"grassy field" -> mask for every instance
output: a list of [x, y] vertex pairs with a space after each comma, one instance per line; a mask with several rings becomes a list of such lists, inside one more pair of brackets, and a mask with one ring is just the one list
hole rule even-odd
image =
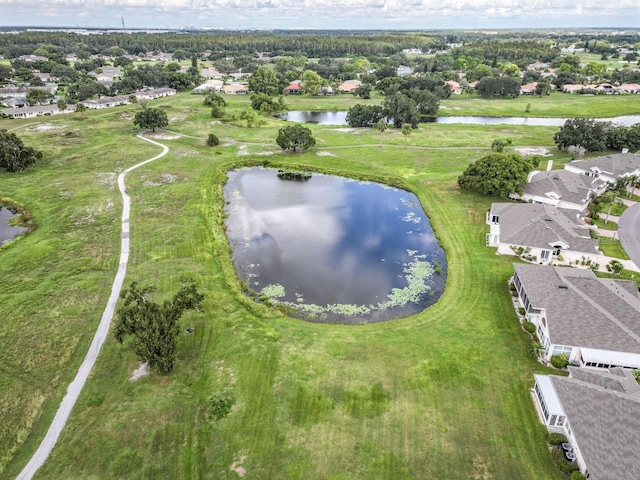
[[629, 260], [630, 258], [622, 246], [619, 240], [610, 238], [601, 237], [599, 243], [599, 247], [603, 254], [607, 256], [624, 260]]
[[[513, 261], [484, 246], [484, 216], [492, 199], [459, 192], [455, 179], [469, 163], [487, 152], [493, 138], [509, 136], [518, 146], [551, 147], [553, 128], [424, 125], [405, 139], [398, 131], [379, 132], [312, 126], [318, 147], [301, 155], [282, 155], [273, 140], [284, 122], [269, 120], [263, 127], [251, 129], [213, 123], [199, 96], [180, 95], [152, 103], [167, 109], [171, 129], [197, 138], [186, 138], [163, 132], [155, 137], [172, 148], [170, 154], [130, 174], [127, 189], [133, 200], [131, 227], [132, 248], [127, 280], [158, 285], [158, 299], [172, 294], [184, 272], [194, 277], [206, 295], [204, 313], [189, 313], [180, 323], [196, 328], [194, 334], [182, 336], [174, 375], [150, 375], [134, 382], [128, 379], [138, 364], [130, 348], [108, 340], [54, 452], [35, 478], [45, 479], [237, 478], [243, 470], [247, 479], [402, 479], [407, 478], [464, 479], [564, 478], [552, 465], [545, 442], [545, 429], [538, 421], [529, 392], [535, 372], [547, 372], [529, 353], [529, 341], [517, 322], [507, 287]], [[135, 138], [131, 122], [135, 106], [97, 112], [21, 122], [0, 120], [0, 128], [25, 126], [18, 132], [26, 143], [42, 149], [46, 158], [39, 166], [19, 174], [0, 173], [0, 193], [31, 208], [39, 228], [35, 232], [0, 251], [1, 358], [0, 367], [0, 479], [14, 478], [37, 446], [88, 345], [99, 320], [115, 272], [119, 239], [120, 203], [114, 180], [123, 169], [158, 153], [158, 149]], [[234, 273], [222, 222], [222, 187], [227, 169], [250, 162], [300, 165], [345, 175], [403, 184], [418, 195], [448, 255], [448, 278], [444, 295], [436, 305], [413, 317], [362, 327], [318, 325], [288, 318], [243, 296]], [[236, 400], [230, 416], [216, 422], [209, 415], [209, 399], [219, 392], [229, 392]], [[218, 134], [223, 144], [213, 149], [203, 146], [206, 133]], [[230, 99], [230, 110], [243, 108], [247, 98]], [[86, 402], [95, 396], [104, 402], [97, 408]]]

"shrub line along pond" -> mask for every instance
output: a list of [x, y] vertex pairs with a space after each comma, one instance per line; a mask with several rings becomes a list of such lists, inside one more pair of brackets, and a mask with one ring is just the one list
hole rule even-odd
[[446, 257], [416, 196], [409, 192], [377, 183], [315, 173], [299, 173], [254, 167], [231, 171], [224, 189], [227, 232], [235, 268], [240, 280], [264, 302], [284, 309], [294, 316], [317, 322], [357, 324], [378, 322], [414, 314], [435, 303], [442, 293], [446, 278]]

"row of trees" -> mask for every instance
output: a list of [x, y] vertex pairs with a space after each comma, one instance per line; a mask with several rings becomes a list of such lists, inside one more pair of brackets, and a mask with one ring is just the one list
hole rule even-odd
[[583, 118], [568, 119], [563, 126], [554, 136], [554, 140], [559, 149], [564, 150], [583, 150], [586, 152], [595, 152], [607, 149], [620, 150], [626, 148], [632, 150], [636, 150], [640, 149], [640, 123], [630, 127], [616, 126], [610, 122], [598, 121], [593, 119]]

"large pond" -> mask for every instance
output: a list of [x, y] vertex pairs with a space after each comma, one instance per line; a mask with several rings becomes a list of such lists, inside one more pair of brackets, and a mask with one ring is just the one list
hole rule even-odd
[[6, 207], [0, 207], [0, 245], [1, 245], [11, 240], [21, 234], [28, 230], [27, 228], [18, 226], [14, 226], [10, 224], [10, 220], [18, 215], [13, 209]]
[[[466, 124], [489, 125], [505, 124], [510, 125], [551, 126], [563, 126], [567, 118], [518, 117], [494, 117], [472, 116], [445, 116], [433, 118], [431, 123], [452, 124]], [[305, 111], [290, 111], [277, 116], [281, 119], [299, 123], [309, 123], [327, 125], [343, 126], [347, 125], [346, 119], [347, 111], [325, 111], [321, 112]], [[630, 126], [640, 122], [640, 115], [628, 115], [622, 116], [596, 119], [603, 121], [609, 121], [622, 126]]]
[[224, 190], [227, 233], [237, 275], [263, 300], [289, 307], [295, 316], [318, 322], [357, 324], [378, 322], [414, 314], [435, 303], [442, 294], [446, 278], [446, 260], [445, 255], [416, 196], [406, 191], [379, 184], [314, 173], [309, 179], [285, 179], [274, 169], [248, 168], [230, 172]]

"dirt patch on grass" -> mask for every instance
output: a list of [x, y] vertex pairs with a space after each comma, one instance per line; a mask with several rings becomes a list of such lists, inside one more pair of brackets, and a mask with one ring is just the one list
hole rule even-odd
[[337, 129], [333, 129], [333, 131], [344, 133], [346, 133], [359, 134], [360, 132], [358, 129], [354, 128], [335, 128]]
[[38, 132], [47, 131], [65, 128], [65, 125], [55, 125], [48, 123], [43, 123], [45, 124], [38, 125], [31, 128], [26, 129], [26, 131], [34, 131]]
[[337, 157], [337, 155], [333, 153], [325, 151], [319, 151], [315, 154], [318, 156], [335, 157]]
[[489, 464], [485, 462], [478, 456], [476, 456], [473, 461], [474, 474], [471, 476], [475, 480], [489, 480], [493, 478], [489, 471]]
[[246, 470], [242, 465], [246, 458], [247, 457], [243, 455], [236, 461], [234, 461], [230, 467], [230, 470], [234, 472], [241, 478], [242, 478], [246, 475]]
[[151, 181], [149, 180], [144, 182], [143, 185], [146, 187], [152, 187], [175, 183], [179, 178], [175, 175], [167, 173], [162, 173], [158, 182]]
[[181, 137], [178, 135], [173, 135], [158, 133], [153, 133], [146, 135], [148, 136], [155, 139], [168, 140], [173, 140], [178, 139]]
[[524, 156], [538, 155], [541, 156], [550, 156], [552, 155], [548, 149], [543, 147], [536, 148], [526, 147], [519, 148], [514, 148], [518, 153]]
[[139, 368], [133, 370], [129, 380], [131, 381], [135, 381], [145, 376], [149, 375], [148, 366], [146, 362], [140, 364]]

